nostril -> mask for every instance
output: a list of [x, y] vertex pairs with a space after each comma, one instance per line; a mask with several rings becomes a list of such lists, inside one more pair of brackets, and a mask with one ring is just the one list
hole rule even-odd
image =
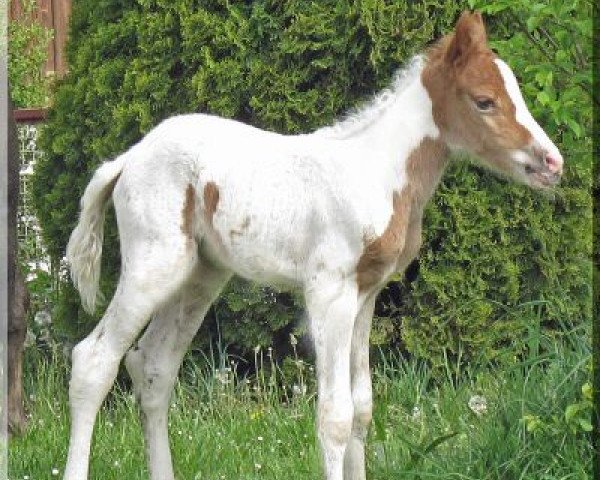
[[555, 154], [547, 153], [545, 156], [545, 163], [547, 167], [550, 172], [555, 173], [559, 173], [562, 171], [563, 161], [561, 156]]

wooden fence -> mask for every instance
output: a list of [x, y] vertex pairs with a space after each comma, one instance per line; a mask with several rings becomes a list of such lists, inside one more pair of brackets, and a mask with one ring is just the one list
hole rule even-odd
[[45, 121], [47, 114], [47, 109], [43, 108], [29, 108], [27, 109], [17, 109], [13, 110], [14, 117], [17, 124], [35, 124], [40, 123]]
[[[48, 46], [47, 58], [44, 73], [50, 75], [54, 74], [59, 77], [63, 76], [67, 69], [64, 47], [68, 36], [68, 21], [71, 10], [71, 0], [36, 0], [37, 7], [36, 12], [36, 18], [47, 28], [52, 29], [53, 37]], [[10, 22], [22, 18], [24, 10], [23, 7], [23, 0], [10, 0]]]

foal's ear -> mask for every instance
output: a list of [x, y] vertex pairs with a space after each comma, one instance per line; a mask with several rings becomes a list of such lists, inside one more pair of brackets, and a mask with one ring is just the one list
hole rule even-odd
[[474, 48], [486, 46], [487, 41], [487, 37], [485, 28], [482, 17], [480, 12], [471, 13], [468, 11], [464, 11], [457, 22], [455, 29], [454, 35], [448, 46], [446, 53], [446, 61], [453, 65], [459, 65], [463, 63], [468, 53]]

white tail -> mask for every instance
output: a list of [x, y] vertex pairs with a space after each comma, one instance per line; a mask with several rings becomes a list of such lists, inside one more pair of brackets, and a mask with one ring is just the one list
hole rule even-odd
[[78, 224], [71, 234], [66, 251], [66, 256], [70, 269], [72, 280], [79, 292], [84, 309], [89, 313], [93, 313], [98, 297], [101, 258], [103, 242], [103, 229], [106, 207], [115, 185], [125, 163], [125, 155], [122, 155], [113, 161], [105, 163], [98, 168], [86, 189], [81, 201], [81, 211]]

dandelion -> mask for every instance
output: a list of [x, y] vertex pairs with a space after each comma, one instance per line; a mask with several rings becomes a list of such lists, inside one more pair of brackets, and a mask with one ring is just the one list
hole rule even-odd
[[307, 389], [306, 385], [300, 385], [294, 384], [292, 387], [292, 391], [295, 397], [296, 396], [304, 396], [306, 393]]
[[215, 371], [215, 377], [219, 382], [222, 385], [226, 385], [230, 383], [231, 383], [231, 368], [227, 367], [223, 368], [217, 368]]
[[469, 408], [478, 416], [480, 416], [487, 412], [487, 401], [485, 397], [478, 395], [474, 395], [469, 399], [468, 404]]
[[415, 421], [419, 421], [421, 418], [421, 414], [422, 414], [421, 410], [418, 406], [414, 406], [412, 412], [412, 420]]
[[256, 463], [254, 464], [255, 468], [255, 469], [260, 470], [262, 468], [261, 464]]
[[58, 476], [59, 474], [59, 469], [55, 468], [53, 468], [51, 472], [52, 476]]
[[262, 411], [258, 410], [259, 411], [252, 412], [250, 415], [250, 419], [253, 420], [260, 418], [262, 415]]
[[261, 436], [258, 436], [257, 439], [258, 441], [262, 441], [265, 439]]

